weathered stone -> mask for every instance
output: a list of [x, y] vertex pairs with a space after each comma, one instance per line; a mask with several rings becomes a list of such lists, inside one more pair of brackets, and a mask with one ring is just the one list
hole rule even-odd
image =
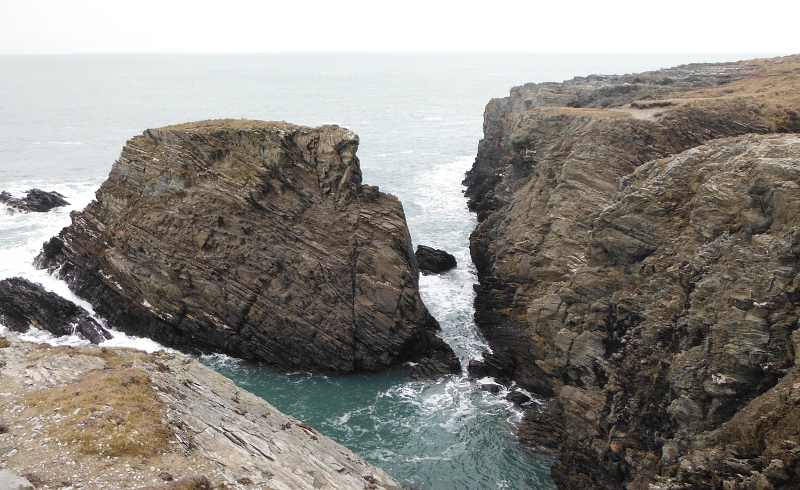
[[128, 142], [94, 200], [84, 211], [73, 215], [73, 223], [45, 245], [37, 263], [61, 274], [79, 296], [87, 299], [112, 327], [181, 348], [216, 351], [289, 369], [310, 369], [339, 373], [380, 370], [409, 361], [433, 357], [456, 359], [451, 349], [436, 337], [438, 326], [421, 301], [418, 290], [418, 270], [401, 204], [395, 197], [362, 185], [355, 133], [335, 126], [315, 128], [242, 120], [200, 122], [149, 130]]
[[0, 281], [0, 322], [10, 329], [19, 332], [25, 332], [31, 327], [50, 332], [57, 336], [79, 334], [93, 343], [99, 343], [112, 337], [86, 310], [54, 293], [47, 291], [39, 284], [33, 283], [23, 278], [16, 277]]
[[418, 245], [415, 255], [419, 265], [420, 270], [424, 273], [441, 273], [457, 267], [457, 262], [454, 256], [445, 251], [422, 245]]
[[[532, 84], [513, 89], [509, 98], [491, 101], [485, 112], [485, 132], [474, 167], [464, 183], [480, 223], [471, 236], [471, 251], [481, 283], [476, 290], [476, 321], [493, 349], [494, 371], [507, 372], [521, 387], [543, 394], [554, 393], [565, 432], [552, 476], [560, 488], [645, 488], [657, 483], [665, 488], [719, 488], [737, 478], [735, 469], [724, 469], [719, 430], [749, 408], [761, 394], [769, 395], [778, 426], [795, 419], [786, 394], [778, 395], [776, 384], [794, 368], [794, 333], [800, 316], [796, 277], [800, 269], [800, 186], [800, 139], [797, 135], [761, 136], [754, 133], [800, 131], [800, 56], [723, 65], [694, 65], [636, 75], [579, 78], [560, 84]], [[795, 438], [784, 429], [767, 428], [753, 420], [743, 421], [748, 441], [760, 440], [759, 429], [781, 440], [747, 450], [747, 471], [760, 471], [776, 458], [779, 443]]]
[[12, 196], [6, 191], [0, 192], [0, 203], [4, 203], [14, 209], [24, 212], [46, 212], [57, 207], [61, 207], [69, 204], [60, 193], [52, 191], [49, 192], [34, 188], [27, 191], [26, 196], [22, 198], [16, 198]]

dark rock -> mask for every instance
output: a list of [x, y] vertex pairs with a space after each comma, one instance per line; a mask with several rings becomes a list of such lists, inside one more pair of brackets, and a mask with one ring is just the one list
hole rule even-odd
[[23, 278], [16, 277], [0, 281], [0, 322], [13, 331], [26, 332], [32, 326], [39, 329], [48, 331], [56, 335], [69, 335], [77, 333], [95, 344], [111, 338], [110, 334], [91, 317], [87, 311], [74, 303], [46, 290], [40, 285]]
[[[359, 139], [353, 132], [332, 125], [315, 128], [247, 120], [227, 120], [192, 123], [150, 130], [128, 141], [97, 197], [82, 213], [73, 213], [73, 223], [45, 245], [37, 263], [62, 275], [76, 294], [87, 299], [112, 326], [132, 334], [150, 337], [170, 346], [199, 351], [215, 351], [288, 369], [305, 369], [341, 373], [381, 370], [410, 361], [452, 357], [452, 350], [435, 336], [438, 324], [432, 320], [417, 291], [419, 273], [402, 207], [395, 197], [362, 185], [357, 150]], [[454, 368], [449, 363], [435, 362], [429, 368]]]
[[506, 395], [505, 399], [517, 405], [521, 406], [531, 402], [531, 398], [518, 390], [512, 390]]
[[28, 190], [26, 196], [22, 198], [14, 198], [7, 191], [0, 192], [0, 203], [4, 203], [13, 208], [25, 212], [46, 212], [57, 207], [65, 206], [69, 204], [60, 193], [52, 191], [50, 192], [34, 188], [35, 189]]
[[454, 256], [445, 251], [436, 249], [422, 245], [418, 245], [415, 255], [419, 265], [420, 270], [424, 273], [442, 273], [457, 267], [457, 262]]
[[480, 386], [481, 391], [485, 391], [494, 394], [499, 394], [502, 388], [502, 386], [498, 384], [494, 383], [481, 383]]
[[[800, 141], [796, 135], [764, 135], [773, 132], [795, 132], [799, 85], [800, 56], [721, 65], [692, 65], [638, 75], [580, 78], [560, 84], [531, 84], [512, 89], [511, 97], [490, 101], [485, 113], [484, 136], [474, 165], [465, 178], [470, 205], [480, 221], [471, 238], [471, 253], [481, 285], [476, 288], [476, 321], [494, 353], [481, 364], [470, 365], [470, 372], [505, 373], [529, 392], [556, 394], [554, 407], [564, 427], [552, 476], [560, 488], [643, 488], [663, 483], [663, 488], [738, 488], [742, 469], [752, 473], [748, 488], [780, 483], [785, 478], [777, 463], [765, 474], [773, 458], [787, 464], [788, 453], [777, 446], [795, 437], [788, 428], [795, 412], [779, 382], [792, 374], [797, 350], [792, 339], [800, 317], [797, 275], [800, 270], [800, 193], [796, 184], [800, 171]], [[724, 426], [737, 433], [743, 467], [727, 464], [719, 438]], [[741, 417], [762, 396], [769, 396], [775, 419], [769, 423]]]

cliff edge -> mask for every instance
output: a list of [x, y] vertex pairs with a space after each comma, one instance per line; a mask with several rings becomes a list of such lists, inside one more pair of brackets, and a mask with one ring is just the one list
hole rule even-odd
[[790, 488], [800, 483], [796, 365], [798, 305], [800, 178], [800, 139], [792, 133], [800, 130], [800, 56], [726, 64], [691, 65], [634, 75], [581, 77], [559, 84], [531, 84], [512, 89], [510, 97], [489, 102], [477, 160], [465, 180], [471, 208], [478, 213], [479, 224], [471, 238], [471, 254], [480, 274], [475, 318], [495, 352], [470, 368], [475, 373], [513, 380], [532, 391], [556, 397], [551, 411], [529, 416], [521, 434], [531, 444], [560, 450], [552, 475], [561, 488]]
[[108, 177], [85, 210], [72, 216], [73, 223], [46, 244], [37, 264], [57, 272], [116, 329], [154, 339], [166, 345], [198, 351], [215, 351], [288, 369], [304, 369], [340, 373], [380, 370], [409, 361], [417, 361], [416, 374], [429, 376], [461, 370], [456, 356], [436, 334], [439, 327], [419, 297], [419, 272], [400, 201], [362, 183], [357, 151], [359, 139], [353, 132], [332, 125], [315, 128], [247, 120], [222, 120], [197, 122], [149, 130], [128, 141]]
[[184, 355], [161, 352], [148, 354], [133, 350], [95, 347], [54, 347], [20, 341], [8, 333], [0, 339], [0, 377], [2, 384], [0, 411], [0, 467], [18, 476], [14, 488], [118, 488], [151, 490], [232, 488], [311, 489], [401, 489], [400, 483], [304, 423], [282, 414], [263, 400], [235, 386], [230, 380]]

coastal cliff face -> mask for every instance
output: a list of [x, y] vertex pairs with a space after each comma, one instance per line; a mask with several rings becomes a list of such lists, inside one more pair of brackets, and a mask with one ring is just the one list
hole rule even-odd
[[317, 128], [242, 120], [198, 122], [150, 130], [128, 141], [95, 199], [83, 212], [73, 214], [73, 223], [45, 245], [37, 263], [62, 275], [78, 295], [88, 300], [110, 326], [181, 348], [220, 352], [289, 369], [308, 369], [341, 373], [379, 370], [411, 360], [420, 362], [419, 375], [431, 375], [459, 370], [458, 361], [448, 346], [435, 335], [438, 326], [421, 301], [418, 290], [419, 273], [401, 203], [394, 197], [362, 184], [357, 152], [358, 136], [334, 125]]
[[10, 334], [0, 338], [0, 377], [3, 395], [0, 399], [0, 467], [17, 475], [15, 488], [119, 488], [149, 490], [182, 490], [267, 488], [276, 489], [401, 489], [400, 483], [308, 425], [283, 414], [258, 397], [235, 386], [230, 380], [182, 354], [159, 352], [152, 355], [133, 350], [95, 347], [54, 347], [20, 341]]
[[787, 488], [800, 482], [800, 459], [795, 357], [797, 343], [800, 191], [800, 141], [796, 135], [766, 135], [800, 130], [800, 57], [719, 65], [692, 65], [636, 75], [579, 78], [559, 84], [527, 85], [513, 89], [510, 98], [492, 101], [486, 109], [484, 135], [474, 167], [465, 181], [480, 223], [471, 238], [471, 251], [480, 275], [475, 317], [495, 352], [470, 368], [475, 372], [513, 380], [538, 393], [556, 396], [550, 412], [531, 415], [520, 434], [531, 444], [560, 449], [552, 474], [560, 487], [637, 488]]

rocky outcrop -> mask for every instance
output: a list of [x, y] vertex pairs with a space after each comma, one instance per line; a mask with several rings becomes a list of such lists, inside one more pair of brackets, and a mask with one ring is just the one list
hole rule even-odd
[[452, 351], [435, 333], [439, 326], [422, 303], [418, 290], [419, 273], [401, 203], [394, 197], [362, 184], [357, 152], [358, 136], [334, 125], [317, 128], [243, 120], [200, 122], [149, 130], [128, 142], [93, 202], [82, 212], [73, 215], [73, 223], [47, 244], [38, 260], [40, 266], [55, 270], [115, 328], [181, 348], [216, 351], [289, 369], [308, 369], [340, 373], [381, 370], [408, 361], [424, 364], [433, 357], [437, 367], [444, 356], [449, 372], [460, 369]]
[[56, 347], [22, 342], [9, 334], [5, 347], [0, 348], [0, 376], [4, 392], [0, 404], [5, 430], [0, 430], [0, 465], [9, 472], [7, 481], [23, 486], [27, 480], [38, 488], [73, 488], [223, 489], [271, 488], [298, 489], [401, 489], [400, 483], [303, 422], [284, 415], [263, 400], [235, 386], [230, 380], [182, 354], [154, 353], [91, 346], [76, 348]]
[[[747, 488], [756, 481], [776, 487], [796, 485], [799, 473], [792, 451], [798, 435], [788, 428], [796, 416], [785, 380], [795, 376], [793, 333], [797, 328], [798, 227], [800, 148], [797, 136], [757, 136], [766, 133], [800, 131], [800, 57], [722, 65], [690, 65], [665, 71], [618, 77], [588, 77], [557, 84], [528, 85], [513, 89], [510, 98], [492, 101], [486, 109], [485, 132], [474, 167], [467, 176], [470, 204], [480, 219], [471, 239], [471, 252], [479, 272], [476, 321], [495, 352], [471, 367], [479, 374], [511, 379], [529, 390], [555, 396], [555, 406], [548, 413], [529, 416], [523, 435], [530, 444], [560, 449], [552, 476], [562, 488], [648, 488], [652, 483], [670, 488]], [[767, 422], [747, 413], [763, 413], [765, 405], [779, 408]], [[770, 444], [756, 442], [767, 433]]]
[[453, 255], [445, 251], [422, 245], [418, 245], [415, 255], [422, 273], [442, 273], [457, 267], [457, 261]]
[[25, 332], [32, 327], [48, 331], [58, 336], [78, 334], [95, 344], [111, 338], [110, 334], [84, 309], [54, 293], [47, 291], [39, 284], [33, 283], [23, 278], [16, 277], [0, 281], [0, 323], [14, 331]]
[[26, 196], [21, 198], [16, 198], [6, 191], [0, 192], [0, 202], [5, 204], [16, 210], [24, 212], [46, 212], [58, 207], [69, 205], [62, 194], [52, 191], [45, 191], [35, 188], [27, 191]]

